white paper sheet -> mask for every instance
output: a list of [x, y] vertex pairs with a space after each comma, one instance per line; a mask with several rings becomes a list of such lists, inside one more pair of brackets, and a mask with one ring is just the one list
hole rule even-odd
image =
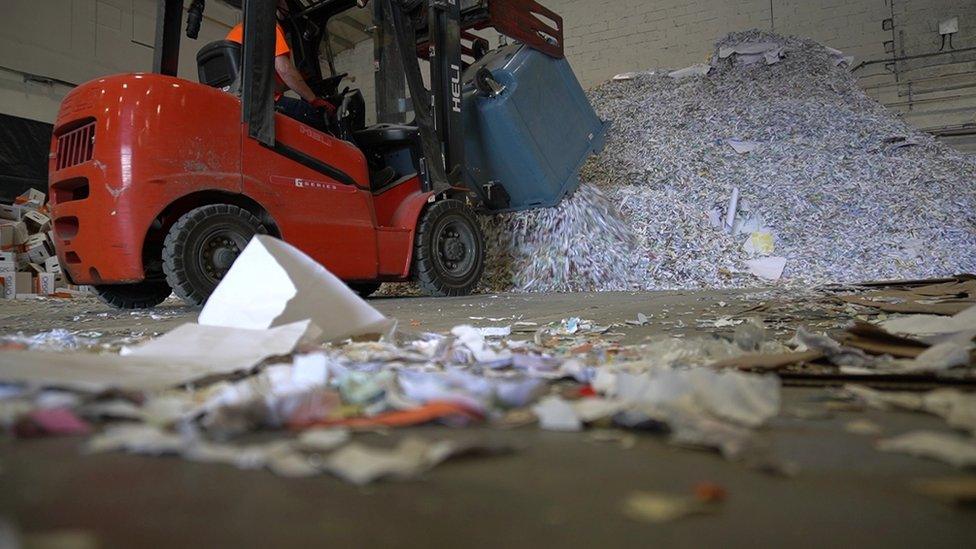
[[785, 48], [775, 43], [769, 42], [765, 42], [751, 43], [750, 42], [722, 46], [719, 51], [719, 58], [723, 59], [729, 57], [734, 54], [738, 54], [740, 58], [740, 62], [746, 65], [751, 65], [763, 59], [767, 65], [769, 65], [779, 62], [783, 55]]
[[542, 400], [531, 409], [539, 419], [540, 427], [545, 430], [566, 431], [578, 431], [582, 429], [582, 423], [573, 406], [568, 402], [557, 396], [548, 396]]
[[302, 338], [317, 339], [318, 330], [308, 319], [266, 330], [232, 328], [191, 323], [184, 324], [161, 336], [135, 347], [124, 348], [121, 354], [126, 356], [154, 358], [162, 362], [172, 361], [209, 367], [221, 371], [230, 371], [249, 368], [270, 357], [290, 354]]
[[162, 336], [138, 347], [130, 348], [125, 356], [106, 354], [0, 351], [0, 381], [22, 383], [37, 386], [57, 386], [83, 391], [100, 391], [112, 388], [139, 390], [158, 390], [191, 382], [201, 378], [248, 369], [269, 357], [289, 354], [304, 337], [315, 338], [316, 328], [306, 320], [270, 330], [249, 330], [185, 324]]
[[926, 393], [881, 391], [858, 385], [847, 385], [843, 388], [857, 397], [870, 407], [883, 410], [898, 409], [931, 413], [944, 418], [949, 427], [966, 430], [976, 437], [976, 394], [965, 393], [957, 389], [937, 389]]
[[697, 64], [688, 67], [670, 72], [668, 76], [674, 79], [681, 79], [692, 76], [701, 76], [706, 75], [710, 72], [712, 67], [707, 64]]
[[973, 346], [971, 333], [965, 333], [965, 337], [949, 340], [933, 345], [905, 364], [902, 370], [913, 372], [941, 371], [960, 366], [968, 365], [970, 361], [970, 352]]
[[747, 260], [746, 263], [750, 273], [760, 278], [774, 281], [780, 279], [785, 268], [787, 260], [783, 257], [777, 257], [766, 257], [758, 259]]
[[972, 331], [976, 333], [976, 305], [962, 311], [951, 317], [935, 315], [917, 314], [893, 318], [881, 323], [882, 328], [891, 333], [918, 336], [949, 334]]
[[198, 323], [205, 325], [252, 329], [264, 329], [309, 319], [321, 330], [323, 341], [333, 341], [366, 334], [387, 334], [395, 323], [369, 305], [339, 279], [310, 257], [288, 243], [266, 235], [259, 235], [254, 237], [237, 259], [209, 299], [200, 314]]
[[299, 437], [298, 442], [301, 448], [308, 451], [321, 452], [328, 452], [336, 449], [343, 445], [350, 440], [351, 434], [347, 429], [339, 428], [314, 428], [302, 432]]
[[717, 372], [707, 368], [697, 368], [653, 371], [638, 375], [623, 373], [618, 374], [612, 394], [618, 399], [633, 404], [636, 409], [666, 421], [675, 420], [685, 422], [691, 417], [714, 418], [751, 428], [760, 426], [779, 412], [781, 399], [779, 379], [773, 375], [760, 375], [729, 371]]
[[969, 467], [976, 466], [976, 439], [956, 434], [931, 431], [915, 431], [899, 436], [879, 441], [877, 446], [880, 451], [901, 453], [938, 460], [951, 464], [957, 467]]
[[323, 462], [323, 469], [349, 482], [360, 485], [364, 485], [380, 478], [388, 477], [404, 479], [418, 476], [449, 456], [452, 444], [446, 441], [436, 441], [430, 442], [414, 437], [407, 437], [392, 449], [376, 448], [353, 442], [334, 452]]
[[736, 153], [741, 154], [747, 154], [757, 149], [762, 144], [758, 142], [753, 141], [734, 139], [727, 139], [726, 141], [729, 146], [733, 148]]

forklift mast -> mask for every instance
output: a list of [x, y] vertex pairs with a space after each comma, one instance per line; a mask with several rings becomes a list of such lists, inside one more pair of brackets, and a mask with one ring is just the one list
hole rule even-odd
[[[490, 28], [555, 58], [563, 58], [562, 18], [533, 0], [375, 0], [381, 3], [380, 11], [392, 22], [424, 152], [423, 175], [436, 192], [463, 186], [465, 134], [462, 119], [462, 71], [470, 64], [461, 59], [464, 55], [476, 62], [483, 53], [479, 39], [468, 31]], [[242, 10], [244, 23], [242, 82], [242, 122], [248, 126], [248, 135], [269, 147], [276, 147], [274, 120], [274, 50], [277, 0], [221, 0]], [[296, 67], [311, 81], [320, 80], [319, 47], [331, 17], [357, 6], [363, 7], [369, 0], [287, 0], [290, 10], [283, 25], [290, 36]], [[158, 0], [157, 22], [153, 72], [175, 76], [178, 66], [183, 0]], [[431, 90], [424, 86], [419, 64], [419, 58], [429, 59]], [[194, 0], [190, 8], [198, 19], [206, 0]], [[482, 186], [473, 184], [471, 190], [487, 203], [488, 199]], [[462, 38], [473, 43], [463, 47]], [[381, 64], [378, 71], [391, 70]]]
[[[448, 181], [452, 185], [457, 186], [461, 185], [463, 175], [464, 155], [464, 133], [462, 119], [460, 19], [459, 0], [428, 0], [428, 11], [430, 78], [433, 92], [434, 128], [439, 142], [443, 144], [445, 169]], [[411, 61], [416, 62], [413, 52], [407, 51], [406, 55], [414, 57]]]

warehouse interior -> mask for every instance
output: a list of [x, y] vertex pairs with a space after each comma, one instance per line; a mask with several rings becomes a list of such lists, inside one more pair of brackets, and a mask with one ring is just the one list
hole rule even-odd
[[646, 546], [763, 545], [967, 546], [976, 543], [976, 4], [969, 0], [46, 0], [7, 0], [0, 29], [0, 547], [58, 547], [280, 545]]

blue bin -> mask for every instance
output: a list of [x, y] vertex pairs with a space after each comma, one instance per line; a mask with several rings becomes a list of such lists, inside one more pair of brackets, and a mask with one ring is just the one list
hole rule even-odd
[[[555, 59], [521, 44], [515, 44], [493, 51], [466, 71], [463, 79], [466, 180], [469, 185], [498, 184], [506, 190], [510, 198], [509, 206], [499, 212], [554, 206], [579, 186], [579, 169], [591, 153], [602, 151], [607, 125], [597, 117], [566, 59]], [[488, 67], [496, 81], [505, 88], [493, 98], [479, 93], [474, 84], [475, 73], [482, 67]]]

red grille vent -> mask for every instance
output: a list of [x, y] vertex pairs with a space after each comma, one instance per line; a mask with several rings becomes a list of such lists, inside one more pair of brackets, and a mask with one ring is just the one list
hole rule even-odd
[[93, 155], [95, 132], [95, 120], [80, 127], [70, 131], [58, 137], [56, 164], [56, 169], [59, 170], [80, 164], [91, 160]]

